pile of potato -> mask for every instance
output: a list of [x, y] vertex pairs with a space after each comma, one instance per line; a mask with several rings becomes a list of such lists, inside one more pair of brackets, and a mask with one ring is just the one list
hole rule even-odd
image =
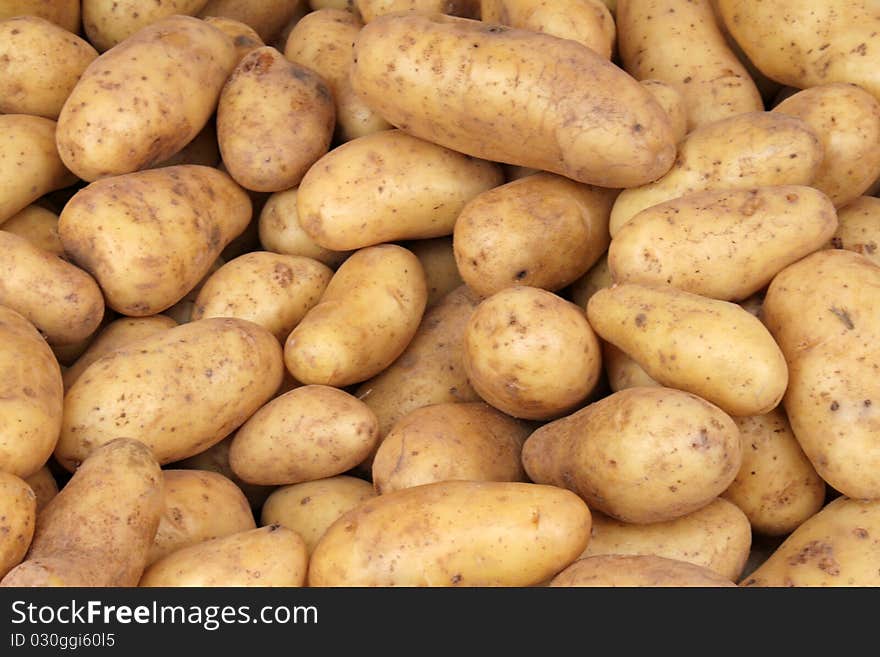
[[880, 586], [880, 198], [880, 10], [869, 0], [191, 0], [0, 0], [0, 578], [11, 586]]

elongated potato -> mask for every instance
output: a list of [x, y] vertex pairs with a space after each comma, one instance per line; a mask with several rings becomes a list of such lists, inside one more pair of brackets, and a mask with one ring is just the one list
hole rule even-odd
[[[847, 250], [862, 254], [876, 264], [880, 266], [880, 199], [870, 196], [862, 196], [838, 211], [838, 228], [832, 240], [832, 244], [835, 248]], [[8, 230], [8, 223], [3, 225], [3, 230]]]
[[2, 224], [2, 230], [23, 237], [36, 247], [59, 257], [65, 257], [65, 252], [58, 233], [58, 215], [51, 211], [38, 205], [32, 204], [14, 215]]
[[130, 587], [136, 585], [146, 565], [148, 553], [159, 523], [163, 508], [164, 491], [161, 470], [147, 447], [134, 439], [118, 438], [99, 448], [77, 469], [72, 478], [38, 515], [36, 530], [26, 559], [0, 581], [0, 586], [69, 587]]
[[301, 226], [316, 243], [327, 249], [347, 250], [404, 239], [422, 239], [452, 234], [457, 217], [466, 203], [479, 194], [503, 182], [502, 172], [496, 164], [471, 158], [397, 130], [384, 130], [346, 143], [324, 156], [308, 171], [298, 189], [297, 206]]
[[209, 0], [156, 0], [146, 3], [135, 0], [82, 0], [83, 28], [91, 43], [102, 52], [107, 50], [131, 36], [137, 31], [162, 19], [175, 15], [196, 15]]
[[480, 14], [480, 0], [354, 0], [348, 4], [354, 6], [363, 18], [365, 23], [387, 14], [403, 12], [440, 13], [471, 18], [478, 18]]
[[672, 126], [676, 143], [680, 142], [686, 135], [688, 131], [688, 117], [687, 108], [684, 97], [673, 85], [659, 80], [649, 78], [641, 80], [642, 86], [647, 89], [664, 110], [668, 117]]
[[355, 63], [351, 73], [354, 90], [390, 123], [414, 135], [478, 158], [541, 169], [593, 185], [618, 188], [644, 184], [666, 173], [676, 156], [670, 120], [650, 93], [620, 69], [576, 41], [446, 16], [397, 15], [378, 18], [362, 29], [355, 47]]
[[436, 483], [397, 491], [367, 501], [344, 515], [329, 528], [312, 553], [309, 569], [309, 584], [315, 586], [528, 586], [545, 580], [569, 564], [583, 551], [589, 539], [591, 513], [584, 502], [570, 492], [553, 487], [525, 483], [452, 481]]
[[603, 255], [589, 271], [572, 284], [570, 289], [572, 301], [577, 305], [585, 309], [590, 298], [600, 289], [610, 287], [613, 283], [607, 261], [607, 256]]
[[264, 43], [270, 43], [280, 34], [282, 30], [300, 10], [304, 0], [210, 0], [200, 13], [203, 18], [212, 16], [230, 18], [246, 24], [255, 30]]
[[0, 472], [0, 580], [24, 559], [34, 534], [37, 510], [37, 499], [35, 493], [25, 481], [11, 474]]
[[329, 283], [319, 304], [313, 307], [286, 340], [284, 350], [285, 365], [295, 379], [306, 384], [321, 384], [339, 387], [363, 381], [383, 371], [402, 353], [415, 334], [425, 308], [427, 293], [423, 270], [417, 258], [410, 252], [399, 246], [388, 244], [359, 250], [342, 264]]
[[651, 378], [637, 362], [611, 343], [603, 340], [602, 345], [602, 355], [604, 367], [610, 388], [615, 392], [636, 387], [663, 387], [657, 382]]
[[248, 25], [232, 18], [215, 16], [209, 16], [202, 19], [207, 23], [215, 27], [225, 34], [232, 40], [236, 50], [237, 62], [240, 62], [242, 58], [250, 52], [266, 45], [262, 40], [255, 30]]
[[136, 438], [149, 446], [160, 463], [165, 464], [197, 454], [223, 439], [270, 399], [282, 381], [281, 347], [269, 332], [254, 323], [230, 318], [214, 318], [186, 324], [140, 340], [106, 354], [87, 368], [66, 394], [64, 402], [64, 421], [55, 455], [61, 464], [72, 471], [92, 451], [121, 434]]
[[452, 236], [436, 238], [412, 241], [404, 244], [421, 262], [425, 274], [428, 293], [426, 308], [431, 308], [447, 295], [464, 284], [455, 259]]
[[776, 407], [786, 390], [788, 375], [785, 358], [770, 333], [758, 319], [737, 305], [684, 292], [668, 286], [627, 284], [598, 291], [590, 300], [587, 309], [588, 319], [599, 336], [618, 347], [636, 361], [650, 377], [663, 385], [691, 392], [720, 407], [729, 414], [737, 416], [759, 415]]
[[33, 491], [36, 497], [36, 506], [37, 512], [41, 511], [59, 492], [58, 485], [48, 466], [44, 466], [24, 480]]
[[686, 562], [650, 555], [625, 556], [621, 555], [603, 555], [580, 559], [553, 578], [550, 587], [670, 587], [674, 588], [689, 587], [731, 587], [736, 585], [712, 570]]

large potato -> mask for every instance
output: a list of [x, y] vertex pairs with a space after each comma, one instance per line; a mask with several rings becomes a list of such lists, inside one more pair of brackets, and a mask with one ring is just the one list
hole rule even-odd
[[82, 17], [84, 30], [92, 44], [102, 52], [111, 48], [143, 28], [162, 19], [175, 15], [196, 15], [209, 0], [156, 0], [146, 3], [139, 0], [82, 0]]
[[177, 302], [199, 282], [228, 243], [245, 229], [251, 217], [252, 206], [247, 194], [227, 175], [215, 169], [197, 165], [181, 165], [129, 174], [97, 181], [79, 191], [65, 206], [59, 221], [59, 233], [66, 251], [73, 261], [94, 276], [104, 293], [108, 306], [128, 316], [148, 316], [165, 310]]
[[489, 296], [508, 286], [522, 285], [556, 291], [568, 285], [584, 274], [606, 250], [609, 244], [608, 221], [615, 195], [613, 191], [584, 185], [552, 174], [538, 173], [489, 190], [473, 198], [460, 213], [454, 227], [454, 249], [459, 271], [469, 287], [481, 296]]
[[71, 471], [95, 449], [120, 435], [133, 437], [148, 445], [159, 462], [165, 464], [197, 454], [218, 442], [239, 426], [274, 395], [282, 380], [281, 352], [277, 340], [267, 331], [254, 323], [231, 318], [214, 318], [186, 324], [131, 343], [106, 354], [87, 368], [68, 391], [64, 401], [64, 420], [55, 455], [61, 464]]
[[80, 178], [90, 181], [103, 177], [133, 172], [169, 158], [179, 151], [199, 133], [214, 111], [224, 82], [236, 63], [234, 45], [223, 33], [203, 21], [187, 16], [173, 16], [149, 25], [91, 63], [69, 96], [59, 116], [57, 138], [58, 150], [64, 163]]
[[307, 384], [321, 384], [339, 387], [363, 381], [383, 371], [404, 351], [416, 332], [426, 305], [427, 292], [423, 270], [417, 258], [404, 248], [389, 243], [360, 250], [346, 260], [330, 281], [320, 302], [310, 310], [288, 337], [284, 349], [284, 357], [287, 368], [298, 381]]
[[414, 135], [475, 157], [553, 172], [584, 183], [608, 187], [625, 187], [644, 184], [666, 173], [675, 159], [675, 143], [669, 118], [647, 90], [620, 69], [577, 42], [548, 35], [440, 15], [413, 15], [384, 16], [368, 24], [359, 34], [351, 76], [354, 89], [391, 124]]
[[0, 579], [23, 560], [28, 550], [34, 533], [37, 510], [37, 499], [35, 493], [28, 484], [17, 476], [0, 471]]
[[586, 548], [590, 531], [590, 511], [575, 494], [558, 488], [526, 483], [449, 481], [399, 490], [367, 501], [344, 515], [327, 530], [312, 554], [309, 569], [310, 586], [529, 586], [544, 581], [572, 562]]
[[717, 407], [694, 395], [673, 389], [652, 387], [627, 389], [600, 400], [571, 415], [542, 426], [528, 438], [523, 449], [522, 460], [527, 473], [532, 481], [567, 488], [577, 493], [591, 506], [619, 520], [634, 523], [651, 523], [671, 520], [705, 507], [729, 486], [739, 470], [742, 454], [739, 431], [731, 418]]
[[75, 34], [79, 32], [80, 16], [80, 0], [53, 0], [49, 3], [44, 0], [3, 0], [0, 4], [0, 21], [15, 16], [37, 16], [62, 27], [69, 32]]
[[479, 194], [504, 182], [498, 165], [472, 158], [397, 130], [385, 130], [350, 141], [325, 155], [308, 171], [298, 189], [297, 198], [298, 216], [303, 229], [319, 246], [334, 250], [347, 250], [404, 239], [422, 239], [452, 234], [456, 220], [466, 203]]
[[732, 587], [736, 584], [711, 570], [687, 562], [650, 555], [603, 555], [580, 559], [553, 578], [550, 587], [669, 587], [673, 588], [692, 587]]
[[26, 560], [4, 577], [0, 586], [131, 587], [137, 584], [147, 562], [148, 553], [157, 529], [163, 509], [164, 490], [161, 470], [147, 447], [136, 440], [118, 438], [96, 450], [84, 461], [64, 488], [38, 515], [36, 529]]
[[[862, 254], [876, 264], [880, 266], [880, 199], [872, 196], [862, 196], [838, 211], [838, 228], [832, 240], [834, 248], [844, 249]], [[8, 223], [3, 225], [3, 230], [8, 230]]]
[[643, 285], [628, 283], [598, 291], [588, 302], [587, 315], [596, 332], [635, 360], [651, 378], [664, 385], [696, 394], [735, 416], [760, 415], [777, 406], [786, 390], [788, 375], [785, 358], [771, 335], [761, 321], [736, 304], [711, 299], [663, 285]]
[[256, 31], [263, 42], [270, 43], [280, 34], [283, 29], [300, 10], [304, 0], [210, 0], [200, 13], [203, 18], [212, 16], [230, 18], [246, 24]]
[[348, 2], [349, 6], [353, 5], [366, 23], [384, 15], [399, 12], [441, 13], [472, 18], [478, 18], [480, 14], [480, 0], [353, 0]]
[[462, 285], [463, 282], [455, 259], [452, 236], [412, 241], [404, 245], [418, 258], [422, 265], [425, 274], [428, 293], [426, 308], [431, 308], [439, 302], [447, 295]]
[[24, 238], [38, 248], [60, 257], [65, 257], [65, 252], [58, 233], [58, 215], [51, 211], [33, 203], [14, 215], [3, 223], [0, 229]]

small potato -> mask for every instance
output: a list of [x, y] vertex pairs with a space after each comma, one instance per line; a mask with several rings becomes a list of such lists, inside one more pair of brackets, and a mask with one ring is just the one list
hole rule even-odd
[[471, 18], [478, 18], [480, 14], [480, 6], [481, 0], [353, 0], [353, 4], [366, 23], [384, 15], [401, 12], [440, 13]]
[[236, 317], [254, 322], [269, 330], [282, 343], [291, 331], [314, 305], [318, 303], [333, 274], [327, 266], [309, 258], [276, 254], [268, 252], [250, 252], [225, 264], [209, 277], [198, 294], [191, 316], [193, 322], [208, 317]]
[[364, 480], [349, 476], [338, 476], [330, 478], [286, 486], [275, 490], [266, 500], [262, 508], [261, 525], [279, 524], [296, 532], [305, 541], [309, 555], [313, 552], [317, 544], [326, 531], [339, 517], [368, 500], [374, 498], [377, 494], [370, 483]]
[[0, 472], [0, 579], [23, 560], [31, 543], [35, 527], [37, 511], [37, 499], [35, 493], [27, 483], [15, 475]]
[[464, 367], [471, 385], [484, 400], [500, 410], [514, 417], [529, 419], [549, 419], [569, 411], [584, 401], [597, 383], [601, 370], [601, 354], [598, 340], [581, 309], [549, 292], [535, 288], [522, 286], [505, 289], [482, 302], [470, 318], [464, 335]]
[[611, 287], [613, 283], [607, 261], [606, 255], [603, 255], [589, 271], [572, 284], [571, 289], [571, 297], [573, 302], [580, 307], [585, 309], [590, 298], [599, 290], [604, 288]]
[[304, 587], [307, 570], [308, 556], [305, 543], [294, 531], [277, 525], [273, 525], [208, 540], [175, 551], [149, 566], [144, 573], [139, 586], [145, 587]]
[[242, 479], [250, 483], [265, 485], [285, 485], [320, 479], [342, 474], [357, 465], [371, 453], [378, 439], [378, 422], [373, 411], [362, 402], [344, 391], [322, 385], [306, 385], [281, 395], [262, 407], [241, 427], [230, 445], [229, 460], [232, 470]]
[[740, 577], [749, 555], [752, 535], [748, 518], [735, 504], [722, 499], [717, 499], [696, 511], [670, 521], [647, 524], [626, 524], [594, 511], [591, 540], [581, 558], [603, 555], [650, 555], [691, 563], [715, 572], [726, 579], [735, 581]]
[[590, 513], [583, 501], [570, 492], [554, 487], [526, 483], [449, 481], [400, 490], [368, 500], [340, 518], [325, 533], [312, 554], [309, 569], [310, 586], [530, 586], [545, 580], [572, 562], [586, 548], [590, 531]]
[[682, 142], [688, 131], [688, 116], [684, 98], [680, 92], [672, 85], [660, 80], [650, 79], [645, 79], [641, 81], [642, 86], [646, 88], [665, 111], [671, 123], [676, 142]]
[[[835, 248], [849, 250], [863, 255], [875, 264], [880, 265], [880, 218], [880, 198], [869, 196], [862, 196], [838, 211], [838, 228], [831, 242]], [[2, 226], [3, 230], [8, 230], [8, 222]]]
[[438, 238], [412, 241], [405, 245], [420, 261], [425, 272], [428, 295], [426, 307], [431, 308], [448, 294], [463, 284], [456, 262], [454, 254], [452, 237], [440, 237]]
[[209, 0], [199, 15], [203, 17], [223, 17], [236, 20], [249, 26], [257, 33], [264, 43], [271, 43], [275, 38], [299, 11], [304, 0]]
[[164, 18], [176, 15], [196, 15], [206, 4], [208, 0], [155, 0], [149, 3], [145, 3], [138, 0], [82, 0], [82, 17], [84, 30], [92, 44], [102, 52], [111, 48], [143, 28]]
[[224, 164], [232, 177], [246, 189], [263, 192], [282, 191], [298, 185], [304, 174], [329, 148], [335, 123], [335, 111], [331, 91], [325, 81], [311, 70], [287, 60], [274, 48], [267, 46], [253, 50], [243, 58], [230, 76], [221, 93], [217, 110], [217, 127], [218, 141]]
[[825, 502], [826, 486], [805, 455], [781, 409], [775, 409], [768, 414], [734, 419], [740, 431], [743, 443], [743, 461], [737, 477], [723, 495], [745, 513], [755, 532], [772, 536], [787, 535], [820, 510]]
[[591, 325], [602, 339], [612, 343], [636, 361], [651, 378], [664, 385], [693, 393], [720, 407], [727, 413], [737, 416], [761, 415], [776, 407], [787, 389], [788, 375], [785, 358], [765, 326], [755, 317], [737, 305], [684, 292], [668, 286], [632, 284], [628, 283], [598, 291], [589, 301], [587, 315]]
[[146, 564], [149, 550], [157, 529], [163, 509], [164, 490], [161, 470], [147, 447], [134, 439], [118, 438], [94, 451], [75, 472], [72, 478], [38, 515], [36, 530], [26, 559], [0, 581], [0, 586], [13, 587], [27, 586], [100, 587], [131, 587], [137, 585]]
[[325, 248], [336, 250], [355, 249], [396, 240], [432, 238], [452, 234], [457, 219], [465, 204], [479, 194], [502, 183], [502, 172], [496, 164], [471, 158], [396, 130], [385, 130], [345, 143], [322, 158], [305, 174], [297, 194], [297, 206], [301, 226], [316, 243]]
[[430, 483], [454, 480], [487, 481], [525, 481], [525, 474], [520, 459], [523, 444], [529, 433], [527, 426], [482, 403], [446, 403], [420, 408], [406, 415], [396, 423], [377, 451], [372, 468], [373, 485], [380, 494]]
[[363, 381], [383, 371], [402, 353], [415, 334], [424, 312], [427, 296], [424, 273], [418, 259], [404, 248], [389, 243], [360, 250], [346, 260], [330, 281], [319, 304], [313, 307], [287, 338], [284, 349], [285, 365], [294, 378], [305, 384], [320, 384], [340, 387]]
[[602, 340], [602, 358], [610, 389], [615, 392], [636, 387], [663, 387], [650, 377], [638, 363], [611, 343]]
[[79, 33], [81, 11], [80, 0], [53, 0], [49, 3], [44, 0], [3, 0], [0, 4], [0, 21], [13, 17], [30, 15], [39, 17], [61, 26], [66, 30], [74, 34]]
[[59, 490], [57, 483], [48, 466], [44, 466], [39, 470], [24, 480], [30, 487], [33, 491], [36, 497], [36, 507], [38, 513], [58, 494]]
[[2, 230], [19, 236], [27, 240], [36, 247], [59, 257], [65, 257], [65, 252], [58, 233], [58, 215], [51, 211], [38, 205], [32, 204], [11, 217], [0, 226]]
[[232, 40], [236, 50], [237, 62], [240, 62], [243, 57], [252, 51], [266, 45], [262, 40], [255, 30], [248, 25], [237, 20], [225, 17], [211, 16], [204, 18], [205, 22], [215, 27], [225, 34]]
[[612, 555], [603, 555], [580, 559], [553, 578], [550, 587], [670, 587], [674, 588], [691, 587], [733, 587], [735, 584], [712, 570], [682, 561], [655, 556], [641, 555], [632, 556]]
[[521, 285], [556, 291], [568, 285], [584, 274], [607, 249], [609, 244], [608, 221], [615, 194], [610, 190], [583, 185], [553, 174], [539, 173], [487, 191], [477, 196], [466, 205], [455, 222], [454, 235], [455, 258], [462, 277], [471, 289], [481, 296], [489, 296], [507, 287]]

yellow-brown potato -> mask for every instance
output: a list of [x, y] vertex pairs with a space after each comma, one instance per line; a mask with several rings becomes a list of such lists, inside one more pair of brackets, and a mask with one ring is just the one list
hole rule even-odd
[[38, 205], [32, 204], [11, 217], [0, 226], [3, 231], [15, 234], [27, 240], [36, 247], [59, 257], [65, 257], [64, 249], [58, 234], [58, 215], [51, 211]]
[[53, 0], [49, 3], [45, 0], [3, 0], [0, 4], [0, 21], [13, 17], [30, 15], [39, 17], [54, 23], [74, 34], [80, 31], [81, 4], [80, 0]]
[[607, 256], [603, 255], [589, 271], [573, 283], [571, 287], [571, 297], [573, 302], [580, 307], [585, 309], [590, 298], [599, 290], [607, 287], [611, 287], [613, 283], [607, 261]]
[[163, 509], [164, 491], [161, 470], [147, 447], [134, 439], [118, 438], [96, 450], [81, 465], [67, 484], [38, 515], [36, 530], [26, 559], [0, 581], [0, 586], [65, 587], [130, 587], [136, 585], [145, 567], [149, 550], [157, 529]]
[[303, 539], [310, 555], [326, 531], [339, 517], [366, 501], [373, 498], [377, 495], [372, 485], [365, 480], [350, 476], [338, 476], [330, 478], [296, 484], [276, 489], [266, 500], [262, 508], [261, 522], [263, 526], [277, 524], [287, 527], [297, 533]]
[[559, 488], [526, 483], [448, 481], [399, 490], [367, 501], [345, 514], [328, 529], [312, 553], [309, 570], [310, 586], [528, 586], [544, 581], [572, 562], [586, 548], [590, 531], [590, 511], [576, 495]]
[[155, 0], [151, 2], [143, 2], [139, 0], [82, 0], [82, 18], [84, 30], [90, 42], [100, 51], [106, 51], [145, 27], [165, 18], [175, 15], [184, 15], [195, 16], [209, 0]]
[[265, 485], [285, 485], [326, 478], [344, 473], [363, 461], [373, 450], [378, 439], [378, 422], [372, 410], [357, 398], [341, 390], [322, 385], [305, 385], [294, 389], [274, 399], [258, 410], [238, 431], [230, 446], [229, 460], [232, 470], [242, 479], [250, 483]]
[[398, 421], [379, 447], [372, 465], [372, 483], [380, 494], [430, 483], [454, 480], [485, 481], [525, 481], [525, 474], [520, 459], [523, 444], [529, 433], [529, 427], [483, 403], [444, 403], [418, 409], [406, 415]]
[[686, 135], [688, 131], [688, 115], [684, 97], [672, 84], [655, 79], [642, 79], [641, 85], [648, 90], [666, 113], [672, 126], [676, 143], [680, 142]]
[[625, 556], [621, 555], [603, 555], [580, 559], [553, 578], [550, 587], [669, 587], [674, 588], [691, 587], [733, 587], [735, 584], [712, 570], [683, 561], [648, 555]]
[[165, 310], [183, 298], [207, 272], [226, 245], [246, 227], [251, 216], [251, 203], [246, 193], [227, 175], [215, 169], [197, 165], [179, 166], [138, 172], [97, 181], [80, 190], [66, 205], [60, 216], [59, 233], [66, 252], [74, 262], [94, 276], [104, 293], [108, 305], [119, 313], [130, 316], [149, 316]]
[[50, 119], [22, 114], [0, 114], [0, 178], [4, 183], [0, 190], [0, 225], [46, 193], [72, 185], [76, 182], [76, 177], [66, 168], [59, 155], [55, 140], [56, 123]]
[[215, 27], [224, 33], [232, 40], [236, 50], [236, 57], [238, 62], [251, 51], [266, 45], [254, 29], [242, 22], [228, 17], [209, 16], [203, 19], [205, 22]]
[[57, 118], [65, 101], [86, 68], [98, 55], [97, 51], [87, 42], [67, 30], [36, 16], [22, 16], [0, 21], [0, 113], [37, 115], [52, 119]]
[[212, 16], [230, 18], [246, 24], [255, 30], [264, 43], [271, 43], [274, 39], [299, 11], [304, 0], [210, 0], [200, 13], [203, 18]]
[[308, 555], [304, 541], [292, 530], [277, 525], [273, 525], [208, 540], [175, 551], [149, 566], [144, 573], [139, 586], [144, 587], [299, 587], [304, 585], [307, 571]]
[[134, 172], [165, 160], [179, 151], [200, 132], [214, 112], [223, 84], [235, 65], [235, 49], [231, 41], [219, 30], [198, 19], [187, 16], [173, 16], [151, 24], [92, 62], [83, 74], [66, 101], [58, 119], [57, 142], [60, 155], [66, 166], [83, 180], [93, 181], [103, 177]]
[[284, 350], [285, 365], [294, 378], [305, 384], [321, 384], [340, 387], [363, 381], [383, 371], [403, 352], [415, 334], [425, 309], [427, 294], [424, 272], [418, 259], [408, 250], [391, 243], [358, 250], [342, 264], [329, 283], [320, 302], [310, 310], [286, 340]]
[[664, 385], [693, 393], [720, 407], [727, 413], [737, 416], [759, 415], [775, 408], [782, 398], [788, 382], [786, 362], [779, 347], [761, 321], [736, 304], [707, 298], [663, 285], [642, 285], [628, 283], [598, 291], [589, 301], [587, 315], [592, 327], [605, 340], [612, 343], [636, 361], [651, 378]]
[[347, 10], [353, 12], [357, 10], [354, 8], [355, 0], [308, 0], [307, 7], [313, 11], [318, 11], [324, 9], [330, 9]]
[[58, 494], [59, 490], [57, 483], [48, 466], [44, 466], [36, 472], [28, 477], [24, 480], [33, 491], [36, 497], [36, 507], [38, 513]]
[[335, 110], [332, 94], [326, 82], [310, 69], [289, 61], [275, 48], [265, 46], [254, 50], [243, 57], [227, 81], [220, 96], [217, 112], [217, 127], [218, 141], [224, 164], [232, 177], [246, 189], [264, 192], [282, 191], [298, 185], [306, 172], [329, 148], [335, 123]]
[[35, 493], [27, 483], [15, 475], [0, 472], [0, 578], [4, 577], [9, 571], [23, 560], [33, 537], [37, 512], [37, 499]]
[[298, 214], [302, 228], [321, 247], [336, 250], [355, 249], [386, 242], [408, 239], [424, 239], [452, 234], [458, 215], [469, 200], [503, 182], [502, 170], [496, 164], [472, 158], [397, 130], [385, 130], [347, 142], [320, 159], [305, 175], [297, 193]]
[[232, 481], [217, 473], [195, 470], [163, 470], [165, 496], [163, 512], [147, 560], [148, 565], [180, 549], [208, 540], [257, 528], [248, 500]]
[[666, 173], [675, 158], [675, 144], [670, 121], [652, 95], [630, 76], [582, 44], [548, 35], [446, 16], [411, 14], [379, 17], [362, 29], [355, 47], [355, 63], [351, 73], [353, 87], [367, 103], [392, 124], [416, 136], [475, 157], [549, 171], [584, 183], [615, 188], [645, 184]]
[[[835, 248], [844, 249], [862, 254], [875, 264], [880, 265], [880, 204], [880, 199], [870, 196], [861, 196], [838, 211], [838, 228], [832, 239], [832, 243]], [[7, 231], [8, 222], [1, 227]]]
[[192, 319], [192, 313], [199, 293], [204, 285], [211, 276], [215, 272], [226, 263], [222, 256], [216, 259], [202, 278], [187, 294], [176, 303], [164, 311], [163, 314], [171, 318], [178, 324], [189, 323]]
[[786, 185], [738, 190], [694, 193], [642, 210], [619, 229], [608, 251], [608, 263], [614, 282], [621, 283], [666, 284], [691, 293], [728, 301], [743, 300], [765, 287], [777, 273], [789, 265], [823, 247], [834, 234], [838, 224], [834, 205], [824, 193], [811, 187]]
[[453, 240], [451, 236], [412, 241], [405, 245], [420, 261], [425, 273], [428, 295], [426, 307], [431, 308], [448, 294], [463, 284], [461, 276], [456, 263], [453, 246]]
[[695, 192], [706, 191], [742, 189], [774, 185], [809, 185], [819, 170], [823, 155], [821, 143], [814, 131], [801, 119], [772, 112], [754, 112], [735, 116], [705, 125], [688, 134], [679, 145], [678, 156], [673, 166], [664, 176], [649, 184], [624, 190], [616, 199], [610, 218], [610, 232], [613, 238], [623, 225], [639, 212], [654, 205]]
[[464, 365], [469, 381], [480, 397], [496, 408], [514, 417], [528, 419], [549, 419], [572, 410], [585, 400], [597, 383], [601, 370], [601, 354], [599, 342], [582, 309], [545, 290], [522, 286], [504, 289], [480, 303], [469, 320], [464, 337]]
[[612, 343], [602, 340], [602, 353], [603, 363], [610, 388], [615, 392], [636, 387], [662, 387], [659, 383], [650, 377], [638, 363]]
[[220, 153], [217, 138], [215, 121], [210, 120], [196, 137], [180, 150], [166, 160], [145, 168], [161, 168], [179, 165], [192, 164], [215, 167], [220, 163]]
[[354, 0], [353, 4], [366, 23], [387, 14], [402, 12], [439, 13], [477, 19], [480, 15], [480, 8], [481, 0]]
[[281, 348], [271, 333], [251, 322], [229, 318], [213, 318], [181, 325], [116, 349], [92, 363], [67, 392], [64, 401], [64, 420], [55, 455], [62, 465], [71, 470], [96, 448], [120, 435], [130, 436], [148, 445], [160, 463], [165, 464], [192, 456], [218, 442], [239, 426], [274, 395], [282, 380]]
[[619, 520], [634, 523], [651, 523], [671, 520], [705, 507], [729, 486], [739, 470], [742, 454], [739, 432], [732, 419], [716, 406], [692, 394], [668, 388], [630, 388], [613, 394], [571, 415], [543, 426], [530, 435], [523, 449], [522, 460], [527, 473], [532, 481], [568, 488], [577, 493], [591, 506]]
[[193, 321], [209, 317], [236, 317], [254, 322], [269, 330], [280, 342], [284, 341], [292, 330], [313, 306], [318, 303], [333, 274], [332, 270], [318, 261], [303, 257], [283, 255], [262, 251], [245, 254], [225, 264], [207, 279], [196, 299], [191, 317]]
[[62, 417], [63, 391], [60, 368], [50, 348], [34, 327], [23, 316], [12, 310], [0, 305], [0, 472], [6, 472], [24, 478], [33, 474], [43, 466], [51, 455], [59, 435]]
[[548, 173], [538, 173], [484, 192], [472, 199], [461, 212], [454, 226], [455, 258], [462, 277], [469, 287], [481, 296], [489, 296], [507, 287], [523, 285], [556, 291], [578, 279], [605, 253], [609, 244], [608, 221], [615, 194], [612, 190], [588, 186]]
[[581, 558], [603, 555], [650, 555], [687, 562], [712, 570], [726, 579], [735, 581], [740, 577], [749, 555], [752, 535], [748, 518], [735, 504], [722, 499], [717, 499], [698, 510], [670, 521], [647, 524], [635, 524], [623, 523], [594, 511], [591, 539]]
[[722, 496], [738, 506], [747, 516], [755, 532], [773, 536], [788, 534], [821, 509], [825, 500], [826, 486], [806, 457], [781, 409], [775, 409], [768, 414], [750, 417], [734, 418], [740, 431], [743, 443], [743, 460], [738, 476]]
[[860, 501], [842, 497], [828, 504], [825, 508], [798, 527], [762, 565], [740, 583], [744, 586], [777, 587], [789, 586], [806, 587], [880, 587], [880, 570], [877, 566], [880, 556], [880, 501]]

